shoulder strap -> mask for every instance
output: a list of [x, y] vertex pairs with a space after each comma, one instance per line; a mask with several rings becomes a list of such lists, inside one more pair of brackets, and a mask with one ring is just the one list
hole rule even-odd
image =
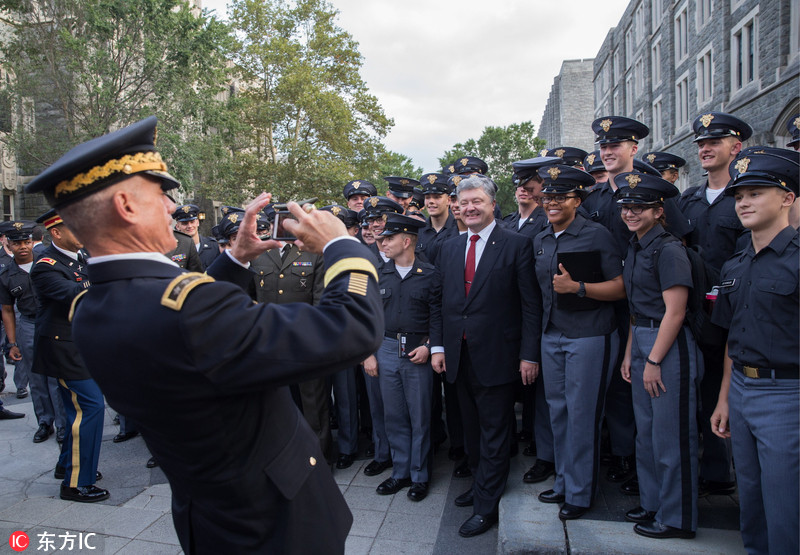
[[176, 311], [180, 311], [189, 293], [196, 287], [204, 283], [214, 282], [214, 279], [206, 274], [195, 272], [191, 272], [182, 274], [173, 279], [167, 287], [161, 299], [161, 304], [166, 307]]

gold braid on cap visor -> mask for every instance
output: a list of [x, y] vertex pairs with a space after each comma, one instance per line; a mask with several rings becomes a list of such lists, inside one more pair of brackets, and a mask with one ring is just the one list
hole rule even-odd
[[56, 199], [74, 192], [107, 178], [116, 173], [122, 173], [128, 175], [151, 170], [166, 172], [167, 168], [158, 152], [141, 152], [136, 154], [126, 155], [118, 159], [113, 159], [100, 166], [94, 167], [88, 171], [77, 175], [71, 179], [60, 182], [55, 188], [54, 194]]

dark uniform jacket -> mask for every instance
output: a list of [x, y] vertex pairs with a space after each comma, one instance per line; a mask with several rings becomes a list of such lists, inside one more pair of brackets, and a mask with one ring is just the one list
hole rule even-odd
[[[188, 274], [169, 264], [145, 260], [106, 261], [89, 266], [93, 286], [77, 305], [74, 321], [77, 342], [97, 383], [114, 409], [136, 421], [148, 447], [171, 482], [173, 521], [185, 553], [340, 553], [353, 518], [321, 454], [319, 442], [292, 401], [286, 384], [318, 377], [358, 364], [379, 347], [383, 331], [383, 312], [375, 279], [359, 269], [374, 269], [366, 249], [356, 241], [339, 240], [326, 248], [326, 257], [331, 267], [341, 260], [341, 274], [329, 269], [329, 283], [318, 306], [257, 304], [243, 291], [253, 281], [253, 273], [234, 263], [226, 254], [217, 258], [206, 275]], [[213, 281], [212, 275], [229, 281]]]
[[318, 304], [323, 290], [324, 265], [322, 256], [313, 253], [305, 252], [290, 244], [288, 253], [285, 258], [281, 260], [281, 249], [272, 249], [261, 255], [252, 262], [251, 269], [255, 272], [254, 283], [254, 300], [261, 303], [282, 303], [301, 302], [309, 304]]
[[209, 267], [220, 253], [218, 242], [212, 237], [199, 236], [199, 245], [198, 254], [204, 269]]
[[519, 211], [514, 212], [506, 216], [503, 220], [508, 229], [522, 234], [528, 237], [532, 240], [549, 225], [549, 221], [545, 212], [542, 206], [537, 206], [531, 214], [526, 219], [520, 228], [519, 223], [520, 215]]
[[31, 281], [30, 274], [21, 268], [13, 259], [12, 262], [0, 271], [0, 305], [16, 306], [21, 315], [32, 320], [36, 318], [37, 310], [37, 304]]
[[8, 254], [4, 248], [0, 245], [0, 269], [1, 269], [8, 265], [14, 258]]
[[454, 236], [458, 235], [458, 228], [454, 216], [448, 212], [448, 217], [444, 226], [438, 232], [431, 226], [430, 217], [427, 221], [428, 225], [419, 231], [416, 251], [422, 253], [425, 261], [435, 265], [438, 257], [442, 242]]
[[532, 241], [497, 224], [490, 235], [477, 266], [469, 296], [465, 297], [464, 275], [468, 233], [449, 239], [442, 246], [437, 267], [441, 273], [441, 302], [434, 305], [431, 315], [431, 345], [445, 347], [446, 379], [454, 384], [459, 367], [462, 338], [465, 334], [473, 368], [479, 383], [484, 386], [509, 384], [520, 379], [519, 360], [539, 362], [541, 331], [541, 300], [534, 274]]
[[[393, 259], [383, 266], [379, 274], [380, 280], [380, 292], [383, 302], [386, 326], [386, 333], [391, 334], [402, 333], [429, 336], [431, 305], [440, 303], [440, 278], [436, 269], [433, 265], [415, 258], [414, 265], [403, 279], [397, 271]], [[409, 348], [409, 351], [419, 346], [420, 342]]]
[[72, 339], [72, 327], [69, 321], [69, 313], [73, 299], [80, 293], [88, 288], [90, 283], [86, 271], [86, 266], [64, 254], [51, 245], [47, 247], [42, 256], [33, 266], [30, 275], [39, 304], [37, 312], [34, 340], [34, 355], [33, 368], [35, 372], [58, 378], [69, 380], [89, 379], [90, 376]]
[[709, 205], [706, 196], [707, 183], [702, 186], [688, 188], [680, 197], [679, 206], [688, 220], [691, 230], [687, 238], [687, 245], [700, 247], [703, 260], [718, 272], [724, 263], [736, 250], [737, 239], [743, 233], [744, 229], [735, 211], [735, 199], [722, 193]]
[[195, 272], [203, 272], [205, 269], [201, 261], [197, 250], [191, 237], [176, 230], [172, 230], [177, 242], [176, 248], [165, 255], [177, 264], [180, 268]]

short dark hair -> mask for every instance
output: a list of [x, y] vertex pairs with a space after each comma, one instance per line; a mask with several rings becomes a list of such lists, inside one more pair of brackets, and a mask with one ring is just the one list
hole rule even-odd
[[42, 241], [44, 234], [43, 229], [39, 226], [37, 226], [33, 229], [31, 237], [34, 242]]

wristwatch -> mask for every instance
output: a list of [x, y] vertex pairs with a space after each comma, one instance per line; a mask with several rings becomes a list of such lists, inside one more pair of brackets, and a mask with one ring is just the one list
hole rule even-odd
[[577, 293], [577, 296], [581, 298], [585, 297], [586, 293], [585, 285], [583, 281], [579, 281], [579, 289]]

